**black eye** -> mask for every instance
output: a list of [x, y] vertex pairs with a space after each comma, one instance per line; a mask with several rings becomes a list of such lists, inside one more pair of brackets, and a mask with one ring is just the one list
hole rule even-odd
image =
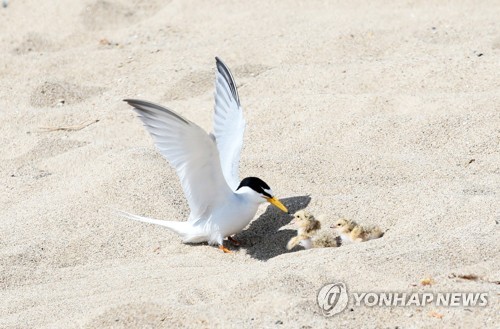
[[341, 226], [341, 223], [338, 223], [337, 226]]

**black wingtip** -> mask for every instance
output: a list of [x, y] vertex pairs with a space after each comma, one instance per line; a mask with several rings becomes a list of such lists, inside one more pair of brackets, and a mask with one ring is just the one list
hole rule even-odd
[[232, 93], [238, 105], [240, 105], [240, 102], [238, 93], [234, 79], [231, 72], [225, 63], [217, 56], [215, 56], [216, 62], [217, 71], [222, 75], [227, 82]]
[[130, 105], [130, 106], [137, 107], [141, 105], [151, 106], [156, 107], [161, 107], [161, 106], [150, 102], [137, 99], [124, 99], [122, 100]]
[[133, 99], [123, 99], [123, 101], [132, 106], [133, 106], [133, 103], [135, 103], [139, 102], [139, 100]]
[[[216, 58], [215, 56], [217, 70], [222, 74], [224, 75], [228, 74], [225, 72], [231, 73], [225, 64], [220, 58], [216, 56]], [[230, 73], [229, 75], [231, 77]]]
[[136, 111], [143, 112], [160, 111], [172, 116], [185, 123], [186, 124], [190, 124], [190, 121], [184, 118], [180, 115], [169, 109], [160, 105], [146, 101], [134, 99], [124, 99], [125, 103], [126, 102], [136, 110]]
[[140, 100], [134, 99], [123, 99], [123, 101], [127, 103], [129, 105], [135, 108], [140, 108], [139, 104], [140, 105], [144, 103], [145, 102]]

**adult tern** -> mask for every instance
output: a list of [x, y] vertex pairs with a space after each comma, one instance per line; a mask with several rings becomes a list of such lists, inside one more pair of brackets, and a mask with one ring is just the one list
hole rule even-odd
[[247, 177], [240, 181], [238, 171], [244, 132], [246, 126], [239, 97], [232, 74], [224, 63], [216, 56], [215, 108], [213, 122], [213, 133], [208, 134], [199, 126], [171, 110], [156, 104], [141, 100], [127, 99], [123, 100], [131, 105], [152, 137], [158, 150], [176, 170], [191, 211], [187, 221], [165, 221], [124, 213], [126, 217], [143, 222], [161, 225], [180, 235], [185, 243], [194, 243], [207, 242], [218, 247], [225, 252], [230, 252], [223, 244], [224, 237], [235, 241], [231, 236], [242, 231], [254, 217], [260, 204], [267, 201], [288, 214], [287, 208], [276, 198], [268, 184], [256, 177]]

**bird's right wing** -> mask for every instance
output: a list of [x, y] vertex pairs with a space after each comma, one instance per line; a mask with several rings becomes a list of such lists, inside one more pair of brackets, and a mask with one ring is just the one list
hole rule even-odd
[[231, 189], [236, 190], [240, 184], [239, 173], [239, 165], [240, 155], [243, 143], [243, 138], [245, 127], [245, 122], [235, 82], [229, 70], [226, 66], [220, 59], [216, 57], [216, 64], [217, 68], [216, 75], [215, 105], [214, 118], [214, 134], [219, 152], [222, 171], [227, 182]]
[[160, 152], [176, 170], [191, 211], [189, 220], [197, 220], [207, 211], [219, 203], [224, 201], [228, 195], [233, 193], [227, 184], [222, 173], [218, 151], [213, 138], [197, 125], [166, 108], [146, 101], [126, 99], [127, 103], [132, 106], [153, 138], [156, 146]]

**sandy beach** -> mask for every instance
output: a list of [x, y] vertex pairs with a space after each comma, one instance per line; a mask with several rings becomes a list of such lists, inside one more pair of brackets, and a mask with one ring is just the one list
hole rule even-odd
[[[122, 0], [55, 1], [11, 0], [0, 14], [0, 328], [495, 328], [500, 321], [500, 3], [496, 1], [302, 1], [270, 2]], [[176, 173], [155, 149], [151, 138], [123, 98], [139, 98], [167, 106], [209, 131], [212, 127], [215, 56], [222, 58], [234, 74], [247, 124], [240, 166], [240, 177], [257, 176], [265, 180], [292, 213], [303, 208], [325, 217], [324, 230], [342, 216], [367, 225], [377, 225], [386, 232], [380, 239], [333, 248], [286, 250], [286, 243], [296, 234], [290, 216], [267, 204], [261, 206], [254, 220], [237, 237], [243, 244], [229, 255], [208, 244], [187, 245], [165, 228], [133, 221], [114, 215], [114, 209], [165, 220], [185, 221], [190, 212]], [[350, 292], [469, 292], [488, 293], [488, 305], [382, 307], [355, 306], [351, 297], [344, 312], [325, 318], [317, 301], [317, 293], [326, 283], [344, 282]]]

